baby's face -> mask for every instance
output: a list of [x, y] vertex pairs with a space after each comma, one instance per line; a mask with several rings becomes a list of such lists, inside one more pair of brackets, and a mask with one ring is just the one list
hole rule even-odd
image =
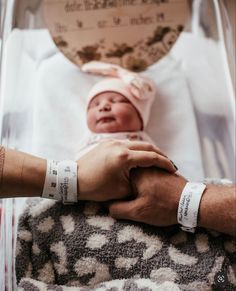
[[89, 128], [92, 132], [99, 133], [109, 133], [116, 132], [133, 131], [137, 131], [141, 130], [142, 126], [142, 122], [136, 109], [129, 100], [122, 95], [118, 93], [114, 92], [106, 92], [99, 94], [93, 98], [88, 107], [87, 116], [87, 123]]

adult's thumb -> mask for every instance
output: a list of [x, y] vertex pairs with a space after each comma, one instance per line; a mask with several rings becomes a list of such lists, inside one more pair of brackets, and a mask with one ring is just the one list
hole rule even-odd
[[138, 219], [138, 217], [135, 217], [137, 202], [137, 200], [133, 200], [129, 201], [117, 201], [110, 203], [109, 208], [109, 212], [112, 217], [118, 219], [139, 220]]

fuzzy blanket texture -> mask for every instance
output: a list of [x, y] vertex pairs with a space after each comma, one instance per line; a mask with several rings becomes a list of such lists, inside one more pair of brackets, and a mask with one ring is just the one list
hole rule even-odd
[[19, 221], [16, 254], [16, 270], [18, 286], [18, 290], [37, 291], [63, 291], [108, 290], [112, 291], [125, 290], [139, 291], [164, 290], [196, 290], [200, 291], [215, 290], [236, 290], [236, 277], [235, 273], [236, 257], [236, 245], [233, 237], [198, 228], [195, 234], [187, 233], [180, 230], [179, 225], [163, 228], [122, 220], [116, 220], [110, 217], [101, 203], [82, 202], [72, 205], [67, 205], [47, 199], [30, 199]]

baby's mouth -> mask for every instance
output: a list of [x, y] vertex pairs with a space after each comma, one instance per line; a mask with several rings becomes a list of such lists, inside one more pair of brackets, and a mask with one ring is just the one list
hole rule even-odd
[[109, 123], [115, 121], [115, 118], [113, 117], [103, 117], [99, 119], [98, 119], [97, 123], [101, 122], [102, 123]]

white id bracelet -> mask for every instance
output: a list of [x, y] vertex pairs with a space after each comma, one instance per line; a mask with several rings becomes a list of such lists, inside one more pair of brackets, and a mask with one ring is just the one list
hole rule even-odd
[[62, 202], [65, 204], [69, 204], [74, 203], [78, 201], [77, 194], [77, 163], [73, 161], [62, 161], [58, 163], [58, 175], [57, 179], [58, 185], [58, 192], [61, 197]]
[[198, 212], [201, 199], [203, 193], [206, 187], [206, 185], [202, 183], [198, 183], [188, 182], [185, 186], [181, 195], [178, 208], [177, 219], [178, 223], [182, 225], [181, 228], [182, 230], [194, 233], [197, 225]]
[[53, 160], [47, 160], [47, 169], [46, 174], [43, 191], [42, 196], [44, 198], [59, 200], [61, 199], [58, 193], [57, 188], [57, 180], [58, 170], [57, 172], [58, 164], [60, 162]]

